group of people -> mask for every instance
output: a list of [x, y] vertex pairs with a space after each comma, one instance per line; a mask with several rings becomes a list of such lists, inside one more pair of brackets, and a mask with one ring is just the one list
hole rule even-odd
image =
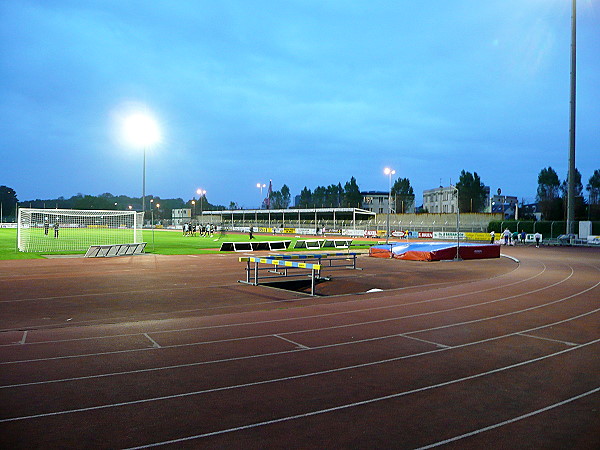
[[[527, 235], [525, 231], [520, 232], [522, 233], [515, 232], [511, 233], [507, 227], [501, 235], [504, 245], [515, 245], [519, 243], [523, 245], [525, 244]], [[542, 235], [537, 231], [534, 235], [536, 246], [538, 249], [542, 239]], [[490, 238], [491, 236], [490, 242], [491, 244], [495, 243], [496, 239], [496, 235], [495, 231], [490, 231]]]
[[[54, 233], [54, 237], [57, 238], [58, 238], [59, 234], [59, 230], [60, 226], [58, 221], [56, 221], [53, 225]], [[44, 222], [44, 234], [47, 236], [49, 234], [49, 230], [50, 226], [48, 219], [47, 218]]]
[[198, 233], [203, 237], [209, 236], [213, 236], [213, 235], [216, 230], [216, 226], [212, 224], [203, 224], [187, 223], [183, 223], [183, 236], [194, 236]]

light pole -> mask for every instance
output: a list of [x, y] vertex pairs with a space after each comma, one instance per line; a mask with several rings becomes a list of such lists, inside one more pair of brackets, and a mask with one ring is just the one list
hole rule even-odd
[[193, 210], [192, 216], [195, 216], [195, 202], [196, 204], [195, 200], [193, 200], [191, 201]]
[[571, 68], [570, 77], [570, 117], [569, 146], [568, 188], [567, 195], [567, 234], [572, 234], [574, 230], [575, 191], [575, 140], [576, 118], [576, 0], [572, 0], [571, 35], [571, 59], [570, 64]]
[[143, 113], [134, 113], [126, 118], [123, 125], [124, 134], [129, 143], [136, 147], [142, 147], [143, 151], [142, 201], [142, 212], [145, 213], [146, 170], [146, 148], [156, 143], [160, 140], [160, 132], [156, 121], [148, 115]]
[[206, 193], [208, 191], [199, 188], [198, 190], [197, 188], [197, 194], [199, 195], [200, 199], [200, 206], [201, 210], [200, 211], [200, 215], [202, 215], [203, 211], [203, 197]]
[[391, 203], [391, 182], [392, 174], [393, 176], [396, 172], [396, 171], [390, 168], [386, 167], [384, 170], [384, 174], [389, 176], [389, 182], [388, 203], [387, 226], [386, 240], [386, 244], [390, 243], [389, 242], [390, 230], [390, 225]]
[[263, 188], [267, 187], [266, 186], [266, 184], [257, 183], [256, 186], [256, 187], [260, 189], [261, 204], [259, 205], [259, 209], [261, 208], [263, 199], [262, 197], [263, 193]]
[[456, 255], [454, 259], [456, 261], [460, 261], [461, 259], [459, 254], [460, 242], [459, 238], [460, 234], [459, 232], [460, 228], [460, 220], [459, 199], [459, 191], [457, 187], [451, 185], [451, 187], [455, 190], [456, 196], [456, 205], [457, 221], [456, 232], [457, 246]]

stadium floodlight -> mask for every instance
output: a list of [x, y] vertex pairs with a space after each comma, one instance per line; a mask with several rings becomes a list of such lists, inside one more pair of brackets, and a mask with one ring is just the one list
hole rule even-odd
[[142, 243], [142, 213], [130, 210], [123, 211], [107, 210], [78, 210], [22, 208], [18, 212], [17, 231], [17, 239], [18, 249], [23, 252], [46, 252], [85, 251], [92, 245], [108, 245], [134, 243]]
[[143, 148], [143, 169], [142, 192], [142, 212], [145, 213], [145, 194], [146, 172], [146, 148], [160, 141], [161, 137], [159, 128], [156, 121], [150, 115], [142, 113], [135, 113], [125, 118], [123, 126], [124, 135], [126, 139], [132, 146]]
[[199, 196], [200, 200], [200, 215], [202, 215], [203, 211], [203, 197], [206, 193], [207, 191], [200, 188], [198, 188], [197, 191], [196, 191]]
[[386, 244], [390, 243], [389, 242], [390, 230], [390, 225], [391, 203], [391, 182], [392, 174], [393, 176], [396, 172], [396, 171], [390, 168], [386, 167], [384, 170], [384, 174], [389, 176], [389, 181], [388, 204], [387, 225]]

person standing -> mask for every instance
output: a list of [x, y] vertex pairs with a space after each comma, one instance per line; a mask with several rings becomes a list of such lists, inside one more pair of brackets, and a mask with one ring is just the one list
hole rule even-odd
[[507, 227], [503, 233], [504, 241], [504, 245], [509, 245], [510, 240], [511, 236], [511, 234], [508, 228]]
[[538, 232], [536, 232], [534, 236], [534, 237], [536, 244], [536, 248], [539, 248], [542, 238], [542, 235]]
[[49, 230], [49, 222], [47, 217], [46, 216], [44, 223], [44, 233], [47, 237]]
[[253, 226], [250, 226], [249, 233], [249, 240], [250, 240], [254, 238], [253, 235]]
[[59, 223], [60, 222], [56, 221], [53, 227], [54, 229], [54, 237], [57, 238], [58, 238], [59, 234]]
[[492, 230], [490, 233], [490, 244], [494, 244], [495, 242], [495, 231]]
[[526, 234], [525, 231], [522, 231], [520, 235], [520, 240], [522, 245], [525, 245], [526, 238]]

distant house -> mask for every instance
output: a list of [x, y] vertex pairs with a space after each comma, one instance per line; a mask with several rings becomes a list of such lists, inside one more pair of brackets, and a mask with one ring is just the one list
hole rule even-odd
[[172, 209], [172, 224], [175, 226], [180, 226], [191, 221], [192, 217], [192, 209]]
[[[362, 203], [361, 208], [365, 210], [374, 212], [380, 214], [388, 213], [388, 209], [389, 191], [365, 191], [361, 192], [362, 198]], [[415, 213], [414, 206], [415, 202], [414, 199], [414, 195], [409, 197], [406, 201], [400, 198], [404, 196], [398, 196], [392, 195], [391, 213], [395, 214], [408, 213]]]
[[423, 209], [430, 213], [456, 213], [457, 207], [456, 190], [453, 186], [445, 187], [440, 187], [438, 188], [430, 189], [423, 191]]

